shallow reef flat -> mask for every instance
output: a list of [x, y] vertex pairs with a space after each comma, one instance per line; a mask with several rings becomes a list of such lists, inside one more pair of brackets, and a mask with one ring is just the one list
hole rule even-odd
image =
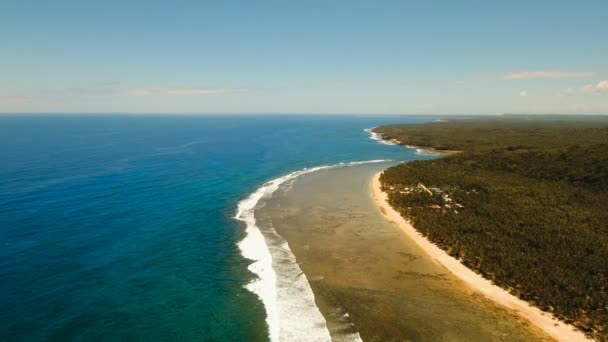
[[[385, 219], [370, 194], [370, 180], [374, 174], [386, 168], [387, 164], [369, 164], [319, 171], [302, 176], [290, 184], [285, 184], [256, 213], [260, 230], [274, 230], [285, 239], [312, 288], [316, 303], [324, 317], [333, 340], [346, 340], [387, 341], [421, 340], [446, 341], [551, 341], [550, 337], [513, 313], [496, 305], [469, 288], [426, 254], [401, 231]], [[281, 273], [281, 265], [274, 265], [277, 273]]]

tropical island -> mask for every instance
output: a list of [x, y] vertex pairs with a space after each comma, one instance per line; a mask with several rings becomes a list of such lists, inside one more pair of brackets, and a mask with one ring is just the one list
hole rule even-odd
[[392, 125], [377, 127], [372, 131], [403, 145], [424, 147], [440, 151], [459, 151], [438, 159], [403, 163], [385, 170], [380, 177], [380, 185], [387, 194], [390, 205], [413, 224], [420, 234], [470, 269], [521, 299], [582, 331], [588, 336], [598, 340], [608, 340], [608, 209], [608, 121], [601, 117], [574, 121], [570, 118], [543, 117], [531, 121], [525, 117], [504, 116], [498, 119], [471, 119], [413, 125]]

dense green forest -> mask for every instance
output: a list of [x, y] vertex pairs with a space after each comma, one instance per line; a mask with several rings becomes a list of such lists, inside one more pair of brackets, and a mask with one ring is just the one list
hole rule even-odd
[[395, 139], [403, 144], [461, 151], [439, 159], [404, 163], [387, 169], [381, 177], [383, 189], [388, 192], [390, 204], [412, 221], [417, 230], [466, 265], [502, 287], [579, 328], [596, 339], [608, 341], [608, 122], [592, 122], [494, 120], [475, 119], [414, 125], [391, 125], [374, 128], [387, 139]]

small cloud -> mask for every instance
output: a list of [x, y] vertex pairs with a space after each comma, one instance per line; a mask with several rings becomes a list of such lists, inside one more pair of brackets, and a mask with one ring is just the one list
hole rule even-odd
[[519, 96], [522, 97], [528, 97], [528, 95], [529, 95], [527, 91], [523, 90], [525, 91], [520, 91]]
[[544, 79], [567, 78], [579, 78], [590, 77], [595, 74], [592, 72], [574, 72], [552, 71], [522, 71], [520, 72], [514, 72], [501, 75], [500, 79], [507, 80], [515, 80], [538, 79]]
[[241, 88], [135, 88], [128, 90], [128, 94], [133, 95], [139, 96], [162, 95], [203, 95], [224, 94], [228, 93], [245, 92], [249, 89]]
[[559, 95], [563, 97], [572, 96], [576, 93], [575, 92], [573, 88], [570, 87], [560, 92]]
[[582, 87], [582, 91], [588, 93], [608, 93], [608, 80], [604, 80], [599, 82], [594, 86], [593, 84], [588, 84]]
[[584, 92], [591, 93], [595, 91], [595, 87], [591, 84], [588, 84], [584, 86], [583, 85], [582, 90]]

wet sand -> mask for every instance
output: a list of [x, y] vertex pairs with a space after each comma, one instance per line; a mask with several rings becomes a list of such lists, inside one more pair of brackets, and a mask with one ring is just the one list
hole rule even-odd
[[[274, 230], [287, 241], [314, 293], [316, 303], [326, 320], [332, 339], [336, 341], [357, 339], [357, 333], [366, 341], [552, 341], [542, 331], [508, 310], [498, 306], [467, 286], [429, 256], [401, 230], [385, 219], [370, 194], [370, 180], [374, 174], [386, 168], [390, 164], [371, 164], [320, 171], [302, 176], [293, 183], [282, 186], [264, 206], [255, 212], [261, 231]], [[276, 272], [280, 273], [280, 265], [276, 265]]]

